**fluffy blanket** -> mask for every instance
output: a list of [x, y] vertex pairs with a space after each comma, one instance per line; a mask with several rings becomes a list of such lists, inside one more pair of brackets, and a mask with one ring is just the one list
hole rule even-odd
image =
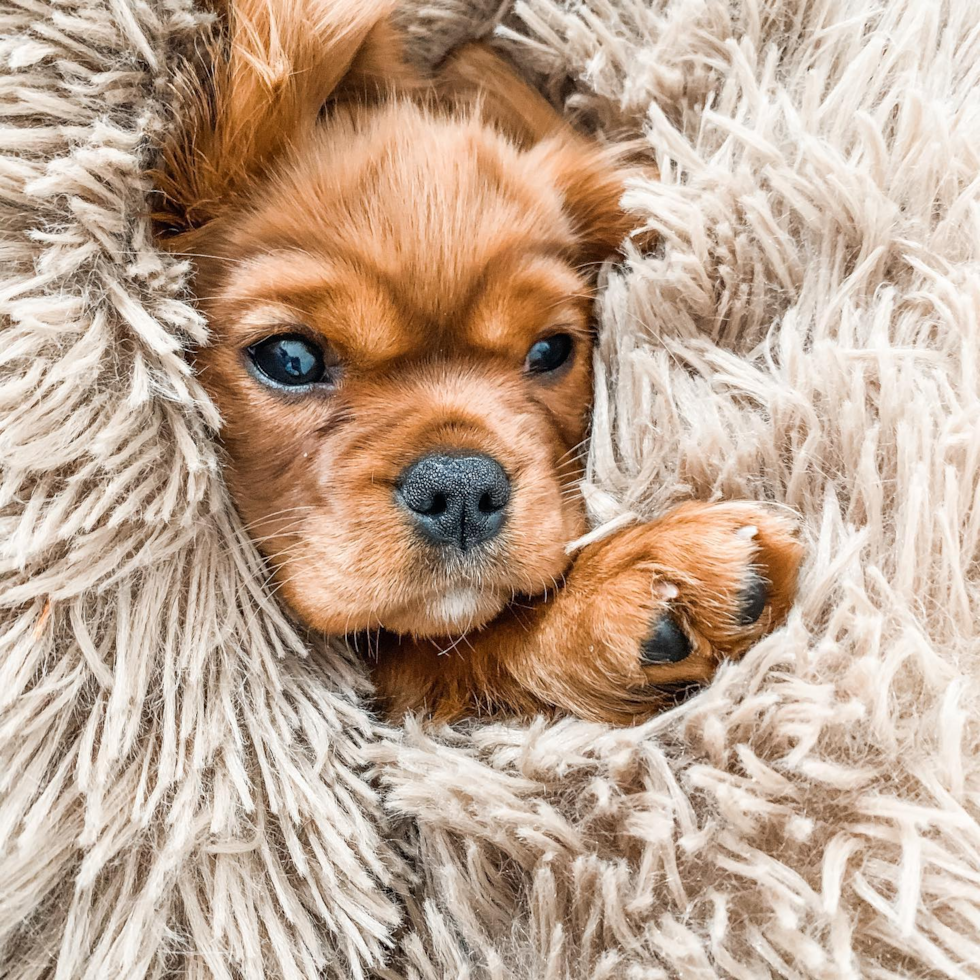
[[608, 272], [599, 306], [598, 390], [587, 492], [595, 522], [650, 516], [681, 498], [766, 498], [803, 514], [810, 539], [799, 604], [789, 622], [697, 697], [644, 726], [618, 731], [573, 720], [394, 730], [366, 710], [359, 667], [316, 637], [300, 636], [278, 610], [222, 486], [213, 415], [182, 354], [207, 335], [189, 300], [186, 267], [154, 250], [146, 217], [154, 139], [166, 122], [169, 74], [207, 26], [186, 0], [4, 0], [0, 6], [0, 614], [0, 975], [17, 980], [384, 978], [980, 978], [980, 647], [976, 625], [980, 611], [980, 31], [975, 0], [527, 0], [495, 9], [460, 0], [402, 10], [419, 59], [432, 59], [458, 40], [488, 33], [581, 126], [646, 140], [663, 180], [630, 188], [637, 227], [657, 229], [663, 246]]

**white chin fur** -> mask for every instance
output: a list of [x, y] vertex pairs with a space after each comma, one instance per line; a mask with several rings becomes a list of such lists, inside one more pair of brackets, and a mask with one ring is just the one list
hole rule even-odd
[[475, 616], [484, 609], [485, 601], [477, 588], [465, 587], [449, 591], [431, 604], [429, 612], [432, 619], [444, 623], [449, 627], [464, 628], [472, 624]]

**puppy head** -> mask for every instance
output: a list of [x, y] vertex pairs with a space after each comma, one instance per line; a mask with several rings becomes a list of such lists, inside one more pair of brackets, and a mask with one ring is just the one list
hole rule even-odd
[[591, 275], [596, 262], [613, 252], [627, 230], [621, 210], [622, 177], [609, 155], [582, 140], [561, 134], [537, 142], [516, 140], [486, 122], [477, 109], [447, 111], [399, 99], [375, 106], [339, 106], [324, 124], [295, 138], [273, 166], [194, 237], [197, 290], [214, 338], [196, 357], [201, 379], [221, 411], [230, 489], [249, 528], [275, 570], [281, 596], [308, 625], [336, 635], [376, 628], [433, 636], [479, 627], [516, 595], [541, 593], [566, 568], [565, 544], [584, 530], [583, 504], [574, 492], [591, 399], [590, 342]]

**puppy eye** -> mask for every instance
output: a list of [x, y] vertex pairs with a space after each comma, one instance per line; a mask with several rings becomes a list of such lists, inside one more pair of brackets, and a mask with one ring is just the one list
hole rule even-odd
[[567, 361], [572, 351], [573, 341], [570, 335], [561, 333], [537, 341], [528, 352], [525, 362], [525, 370], [534, 373], [547, 373], [555, 370]]
[[247, 353], [261, 376], [278, 385], [289, 387], [300, 387], [329, 381], [322, 348], [303, 336], [293, 334], [270, 337], [248, 348]]

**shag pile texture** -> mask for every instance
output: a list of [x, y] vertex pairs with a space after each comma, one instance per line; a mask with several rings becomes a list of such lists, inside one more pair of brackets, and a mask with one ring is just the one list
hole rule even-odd
[[788, 623], [693, 700], [642, 727], [619, 731], [579, 722], [466, 725], [452, 731], [390, 730], [366, 710], [362, 672], [325, 642], [297, 634], [269, 599], [264, 574], [223, 490], [210, 408], [182, 356], [206, 332], [188, 301], [186, 267], [154, 250], [145, 214], [154, 137], [165, 124], [169, 74], [206, 25], [185, 0], [4, 0], [0, 8], [0, 460], [0, 976], [17, 980], [364, 978], [873, 978], [980, 977], [980, 571], [980, 28], [975, 0], [531, 0], [497, 10], [459, 0], [402, 10], [420, 60], [486, 32], [582, 126], [646, 139], [664, 179], [629, 190], [637, 226], [659, 230], [663, 247], [608, 273], [599, 307], [598, 389], [587, 493], [596, 522], [649, 515], [685, 498], [767, 498], [802, 513], [810, 542], [799, 605]]

